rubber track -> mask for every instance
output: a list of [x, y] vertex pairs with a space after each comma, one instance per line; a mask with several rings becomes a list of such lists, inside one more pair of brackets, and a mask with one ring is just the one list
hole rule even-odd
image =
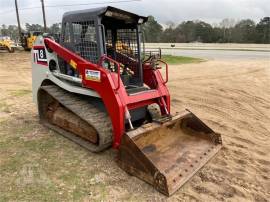
[[92, 126], [97, 132], [99, 136], [98, 145], [87, 141], [74, 134], [63, 129], [46, 121], [44, 123], [45, 125], [58, 132], [62, 135], [73, 141], [92, 152], [99, 152], [104, 150], [112, 145], [112, 126], [111, 121], [107, 113], [102, 111], [96, 107], [88, 101], [84, 99], [82, 99], [77, 95], [64, 90], [57, 86], [53, 85], [43, 86], [40, 88], [45, 91], [66, 108], [84, 120]]

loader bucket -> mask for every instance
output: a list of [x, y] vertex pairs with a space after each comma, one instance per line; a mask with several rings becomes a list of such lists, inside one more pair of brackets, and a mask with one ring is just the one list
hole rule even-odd
[[135, 176], [153, 185], [160, 192], [168, 196], [172, 194], [182, 186], [187, 181], [209, 160], [219, 151], [222, 145], [221, 136], [213, 131], [191, 112], [187, 110], [171, 118], [171, 120], [164, 123], [154, 122], [146, 124], [135, 130], [127, 132], [122, 138], [117, 160], [120, 167], [130, 174]]

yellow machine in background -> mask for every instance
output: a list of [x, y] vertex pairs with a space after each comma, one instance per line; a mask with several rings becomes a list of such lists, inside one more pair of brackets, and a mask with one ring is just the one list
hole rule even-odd
[[37, 37], [38, 36], [43, 34], [42, 32], [38, 31], [29, 31], [31, 32], [22, 33], [22, 47], [23, 47], [25, 51], [29, 51], [31, 50], [34, 43]]
[[10, 53], [14, 53], [15, 51], [15, 42], [10, 39], [11, 38], [7, 36], [3, 36], [1, 37], [0, 35], [0, 50], [6, 50]]

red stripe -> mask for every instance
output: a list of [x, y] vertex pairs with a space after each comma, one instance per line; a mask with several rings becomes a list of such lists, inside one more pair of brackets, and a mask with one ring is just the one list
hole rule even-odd
[[43, 46], [33, 46], [33, 49], [43, 49], [45, 47]]
[[44, 65], [44, 66], [48, 66], [47, 62], [45, 62], [37, 61], [37, 64]]

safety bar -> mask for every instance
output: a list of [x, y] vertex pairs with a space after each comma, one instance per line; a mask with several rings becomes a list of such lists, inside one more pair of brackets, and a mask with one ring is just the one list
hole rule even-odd
[[102, 55], [100, 58], [99, 62], [99, 66], [102, 66], [102, 62], [106, 60], [110, 60], [108, 61], [112, 62], [117, 65], [118, 80], [117, 84], [118, 84], [117, 88], [115, 89], [116, 91], [119, 90], [120, 86], [120, 79], [121, 81], [120, 74], [120, 64], [116, 61], [112, 59], [106, 55]]
[[104, 53], [107, 54], [106, 41], [105, 32], [105, 28], [103, 24], [101, 24], [97, 25], [101, 27], [102, 36], [103, 40], [103, 43]]
[[166, 68], [166, 80], [164, 82], [165, 85], [168, 81], [168, 64], [162, 60], [158, 59], [157, 61], [162, 63], [165, 64]]

